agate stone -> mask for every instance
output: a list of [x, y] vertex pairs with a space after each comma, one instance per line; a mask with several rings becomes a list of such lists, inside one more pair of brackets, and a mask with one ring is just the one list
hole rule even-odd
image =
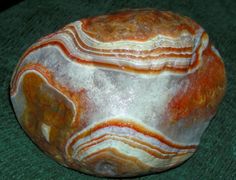
[[61, 164], [88, 174], [111, 177], [130, 177], [163, 171], [176, 166], [188, 159], [195, 151], [200, 142], [200, 138], [212, 118], [216, 114], [217, 108], [225, 93], [226, 79], [224, 65], [220, 55], [209, 40], [208, 36], [202, 27], [189, 18], [170, 12], [145, 9], [139, 10], [125, 10], [106, 15], [79, 20], [68, 25], [56, 32], [40, 39], [23, 54], [15, 70], [11, 83], [11, 100], [17, 117], [22, 127], [35, 143], [45, 152]]

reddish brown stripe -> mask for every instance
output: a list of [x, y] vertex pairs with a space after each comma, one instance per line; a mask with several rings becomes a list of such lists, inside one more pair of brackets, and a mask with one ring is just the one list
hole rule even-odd
[[[78, 63], [94, 66], [102, 67], [131, 72], [145, 74], [158, 74], [162, 72], [163, 71], [167, 71], [181, 74], [185, 73], [194, 68], [198, 65], [200, 61], [199, 58], [199, 54], [198, 52], [201, 45], [201, 43], [196, 50], [196, 54], [195, 61], [187, 67], [172, 67], [167, 64], [163, 65], [163, 67], [159, 67], [159, 69], [146, 69], [131, 67], [130, 65], [122, 66], [119, 65], [106, 63], [100, 62], [87, 61], [71, 54], [64, 44], [64, 43], [59, 40], [52, 40], [48, 42], [43, 42], [43, 43], [32, 47], [27, 50], [23, 55], [19, 61], [16, 71], [18, 71], [25, 57], [31, 53], [32, 52], [36, 50], [50, 45], [53, 46], [53, 45], [59, 47], [69, 59]], [[12, 82], [12, 87], [15, 82], [15, 76]], [[206, 34], [204, 31], [201, 38]]]
[[178, 73], [185, 73], [197, 66], [199, 62], [199, 60], [197, 57], [196, 59], [193, 64], [192, 64], [187, 67], [174, 67], [174, 68], [167, 64], [163, 65], [163, 67], [159, 67], [159, 69], [144, 69], [140, 68], [132, 67], [129, 65], [122, 66], [114, 64], [107, 63], [101, 62], [85, 61], [87, 60], [82, 59], [71, 54], [64, 44], [64, 43], [58, 40], [54, 40], [54, 41], [45, 42], [39, 45], [31, 47], [29, 50], [25, 52], [25, 53], [20, 60], [18, 67], [20, 67], [21, 64], [24, 58], [32, 52], [36, 50], [50, 45], [53, 46], [53, 45], [59, 47], [69, 59], [78, 63], [83, 64], [94, 66], [102, 67], [131, 72], [137, 73], [150, 74], [158, 74], [162, 72], [162, 71], [166, 71]]
[[[187, 153], [189, 152], [183, 153], [171, 152], [167, 152], [167, 154], [166, 155], [162, 155], [162, 154], [155, 151], [156, 150], [160, 151], [159, 150], [159, 148], [155, 147], [148, 144], [147, 146], [149, 147], [149, 148], [140, 146], [140, 145], [129, 143], [131, 142], [125, 139], [123, 139], [121, 140], [116, 137], [122, 137], [124, 136], [115, 135], [115, 136], [110, 138], [105, 136], [109, 135], [108, 134], [104, 134], [106, 135], [103, 135], [98, 138], [96, 138], [88, 142], [81, 144], [80, 146], [87, 144], [88, 144], [88, 145], [85, 146], [79, 150], [79, 153], [81, 153], [85, 151], [91, 147], [97, 144], [105, 141], [109, 139], [112, 139], [123, 142], [123, 143], [127, 144], [132, 147], [141, 149], [145, 151], [151, 155], [158, 158], [163, 159], [167, 159], [173, 156], [181, 156], [189, 154]], [[133, 139], [135, 138], [132, 138], [132, 141], [133, 140], [137, 142], [141, 142], [141, 141], [137, 141]], [[154, 150], [149, 150], [150, 146], [152, 147], [150, 148]], [[131, 139], [131, 138], [129, 137], [126, 139]], [[144, 145], [144, 143], [140, 143], [140, 144]], [[161, 150], [162, 152], [165, 150]], [[106, 138], [102, 139], [104, 137]], [[92, 143], [90, 142], [94, 142]]]
[[140, 125], [130, 121], [126, 121], [117, 119], [114, 119], [98, 124], [90, 129], [87, 130], [81, 134], [80, 134], [75, 138], [73, 140], [70, 144], [71, 147], [74, 144], [80, 139], [90, 135], [94, 132], [98, 130], [109, 126], [126, 127], [134, 130], [147, 136], [154, 138], [167, 145], [174, 148], [179, 149], [196, 149], [197, 145], [182, 145], [176, 144], [168, 140], [163, 136], [155, 132], [148, 130], [144, 127]]
[[[120, 136], [116, 134], [116, 136], [121, 137], [128, 138], [126, 139], [131, 139], [136, 142], [145, 146], [147, 146], [151, 148], [151, 149], [155, 149], [155, 150], [159, 151], [164, 154], [169, 154], [172, 155], [170, 154], [182, 155], [187, 153], [181, 153], [166, 151], [156, 146], [151, 145], [150, 143], [147, 143], [136, 138], [128, 136]], [[95, 142], [100, 139], [110, 134], [105, 134], [101, 136], [100, 136], [89, 141], [90, 142], [94, 142], [93, 141]], [[85, 142], [85, 143], [80, 144], [80, 146], [82, 146], [88, 143], [89, 142]]]
[[[107, 53], [113, 53], [111, 52], [122, 53], [126, 53], [139, 54], [143, 55], [144, 54], [156, 53], [165, 52], [179, 52], [177, 53], [184, 52], [192, 52], [193, 48], [191, 47], [180, 48], [166, 47], [158, 47], [154, 49], [148, 50], [141, 50], [143, 51], [136, 50], [118, 49], [114, 49], [110, 50], [106, 49], [99, 49], [92, 47], [89, 46], [84, 43], [80, 38], [77, 31], [74, 26], [70, 25], [68, 26], [67, 26], [62, 30], [64, 30], [63, 33], [68, 32], [67, 30], [68, 30], [72, 31], [76, 38], [76, 39], [82, 47], [89, 50]], [[73, 36], [72, 34], [71, 36]]]
[[[64, 33], [71, 37], [75, 45], [79, 50], [88, 54], [91, 54], [100, 56], [113, 57], [128, 58], [142, 60], [157, 60], [163, 58], [191, 58], [192, 56], [192, 54], [174, 54], [176, 53], [163, 54], [155, 56], [148, 56], [142, 57], [138, 56], [138, 57], [133, 55], [117, 54], [101, 54], [85, 50], [81, 48], [77, 41], [79, 39], [74, 38], [73, 34], [71, 32], [67, 31], [64, 32]], [[140, 52], [142, 52], [141, 50]]]
[[[171, 157], [169, 156], [164, 156], [159, 153], [157, 153], [153, 151], [146, 148], [139, 148], [139, 146], [137, 145], [132, 144], [125, 140], [120, 140], [114, 137], [111, 138], [114, 139], [114, 140], [122, 142], [129, 145], [130, 146], [134, 148], [138, 148], [141, 149], [146, 152], [152, 156], [153, 156], [160, 159], [168, 159]], [[101, 140], [92, 144], [90, 144], [82, 148], [79, 152], [79, 154], [81, 154], [85, 151], [86, 151], [93, 146], [105, 141], [107, 139], [102, 139], [104, 140]]]

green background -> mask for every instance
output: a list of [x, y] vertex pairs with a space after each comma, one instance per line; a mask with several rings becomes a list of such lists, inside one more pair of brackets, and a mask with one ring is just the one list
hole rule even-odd
[[2, 12], [0, 18], [0, 101], [0, 179], [96, 179], [100, 179], [71, 170], [61, 166], [48, 157], [41, 151], [37, 148], [23, 131], [15, 118], [9, 99], [9, 82], [15, 66], [22, 53], [34, 42], [39, 38], [55, 31], [67, 24], [81, 18], [107, 13], [115, 10], [127, 8], [142, 8], [147, 7], [156, 8], [162, 10], [170, 10], [192, 18], [205, 28], [216, 47], [220, 52], [224, 60], [226, 66], [228, 81], [227, 92], [225, 97], [219, 108], [219, 111], [202, 137], [200, 147], [195, 155], [185, 163], [177, 168], [161, 173], [142, 177], [137, 179], [236, 179], [236, 0], [224, 0], [220, 1], [214, 0], [161, 0], [157, 1], [139, 0], [93, 0], [89, 1], [83, 0], [53, 0], [49, 1], [33, 0], [23, 2]]

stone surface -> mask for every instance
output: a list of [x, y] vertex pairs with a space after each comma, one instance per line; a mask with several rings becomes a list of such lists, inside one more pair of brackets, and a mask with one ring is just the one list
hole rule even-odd
[[225, 92], [226, 79], [224, 65], [218, 52], [210, 42], [207, 34], [199, 25], [189, 18], [180, 16], [173, 13], [153, 10], [130, 10], [118, 12], [108, 15], [85, 19], [69, 24], [57, 32], [40, 39], [27, 50], [20, 60], [11, 82], [11, 99], [18, 119], [22, 126], [36, 144], [60, 163], [83, 172], [100, 176], [121, 177], [134, 176], [163, 171], [176, 166], [190, 157], [195, 151], [200, 141], [200, 137], [211, 119], [215, 114], [218, 106]]

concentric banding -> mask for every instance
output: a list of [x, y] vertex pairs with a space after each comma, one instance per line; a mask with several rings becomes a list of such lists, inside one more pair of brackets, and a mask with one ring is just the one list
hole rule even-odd
[[[83, 20], [81, 21], [77, 21], [67, 26], [56, 33], [41, 39], [41, 40], [30, 48], [23, 56], [21, 61], [38, 49], [50, 46], [56, 46], [60, 48], [64, 54], [68, 56], [68, 58], [74, 61], [85, 65], [96, 66], [104, 68], [110, 68], [123, 71], [145, 73], [160, 73], [166, 71], [174, 73], [190, 73], [200, 65], [201, 57], [202, 52], [208, 43], [208, 39], [207, 35], [201, 27], [194, 24], [193, 26], [196, 26], [194, 33], [189, 28], [177, 30], [179, 36], [171, 36], [171, 34], [156, 34], [155, 36], [148, 38], [144, 41], [120, 39], [120, 40], [112, 42], [103, 42], [96, 39], [87, 34], [82, 24], [90, 20]], [[179, 18], [172, 14], [168, 14], [168, 18], [172, 19]], [[158, 18], [163, 18], [161, 13]], [[176, 26], [177, 29], [180, 27]], [[20, 66], [20, 62], [18, 66]]]
[[[147, 169], [166, 169], [171, 167], [176, 164], [180, 163], [186, 159], [190, 156], [195, 152], [197, 146], [196, 144], [188, 145], [179, 144], [169, 139], [160, 133], [161, 132], [154, 131], [144, 125], [138, 124], [131, 120], [114, 119], [112, 120], [105, 120], [101, 123], [90, 126], [85, 129], [84, 130], [74, 134], [68, 141], [66, 147], [66, 153], [69, 159], [76, 159], [79, 163], [83, 164], [87, 164], [87, 159], [94, 157], [96, 160], [96, 156], [102, 151], [106, 151], [113, 155], [113, 148], [121, 154], [128, 155], [127, 159], [128, 158], [132, 159], [135, 158], [145, 166], [150, 167]], [[95, 160], [94, 163], [100, 163]]]

